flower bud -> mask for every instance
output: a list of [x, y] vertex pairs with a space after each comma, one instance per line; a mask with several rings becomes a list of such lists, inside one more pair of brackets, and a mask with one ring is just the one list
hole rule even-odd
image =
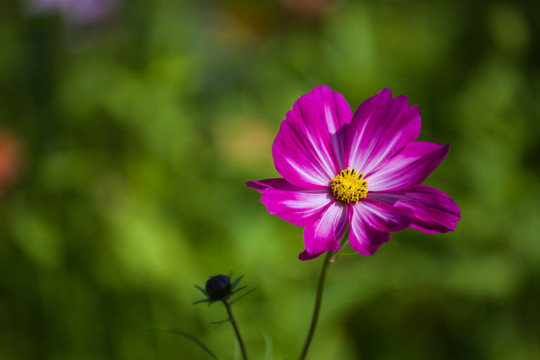
[[211, 299], [218, 299], [223, 298], [229, 295], [231, 291], [231, 286], [230, 277], [225, 275], [217, 275], [211, 277], [206, 283], [205, 289], [208, 295]]

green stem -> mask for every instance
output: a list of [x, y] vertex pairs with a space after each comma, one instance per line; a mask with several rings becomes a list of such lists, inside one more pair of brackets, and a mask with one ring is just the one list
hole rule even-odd
[[315, 305], [312, 317], [312, 320], [308, 335], [299, 360], [304, 360], [306, 357], [312, 338], [314, 334], [318, 319], [321, 305], [322, 301], [322, 297], [324, 289], [324, 285], [329, 264], [334, 252], [327, 252], [326, 256], [324, 260], [323, 266], [319, 280], [316, 297]]
[[233, 327], [237, 340], [239, 344], [242, 355], [243, 360], [247, 360], [248, 359], [244, 344], [242, 339], [237, 325], [233, 315], [232, 312], [230, 304], [225, 300], [222, 301], [226, 309], [229, 319], [228, 319], [231, 323]]
[[[308, 350], [312, 340], [318, 320], [319, 315], [322, 302], [322, 298], [324, 290], [324, 286], [326, 278], [326, 276], [330, 263], [335, 261], [335, 256], [338, 251], [334, 251], [332, 252], [327, 252], [324, 260], [323, 265], [319, 279], [316, 296], [315, 305], [313, 313], [310, 327], [306, 341], [299, 359], [303, 360], [306, 358]], [[348, 228], [340, 241], [340, 245], [344, 245], [348, 237]]]

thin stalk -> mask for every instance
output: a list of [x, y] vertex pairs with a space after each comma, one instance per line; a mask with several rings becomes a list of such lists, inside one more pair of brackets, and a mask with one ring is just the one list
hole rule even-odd
[[[323, 265], [319, 279], [316, 296], [315, 304], [310, 327], [306, 341], [299, 359], [304, 360], [305, 359], [315, 331], [319, 316], [326, 277], [326, 276], [330, 263], [335, 261], [335, 256], [338, 251], [331, 252], [327, 252], [324, 260]], [[340, 241], [341, 246], [345, 243], [348, 237], [348, 228]]]
[[305, 359], [311, 342], [313, 337], [318, 320], [321, 305], [322, 301], [322, 297], [324, 289], [324, 285], [328, 268], [332, 257], [334, 253], [332, 252], [327, 252], [323, 265], [319, 280], [316, 296], [315, 306], [313, 312], [311, 324], [306, 341], [301, 354], [300, 360], [304, 360]]
[[229, 319], [228, 319], [231, 323], [233, 327], [237, 340], [239, 344], [242, 355], [243, 360], [247, 360], [248, 359], [244, 344], [242, 339], [237, 325], [234, 316], [233, 316], [230, 304], [225, 300], [223, 301], [222, 301], [226, 309]]

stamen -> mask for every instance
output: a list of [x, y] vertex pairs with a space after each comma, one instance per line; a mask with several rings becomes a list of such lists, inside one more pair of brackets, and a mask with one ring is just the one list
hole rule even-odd
[[363, 178], [364, 174], [362, 173], [357, 173], [354, 167], [351, 171], [349, 168], [343, 170], [331, 180], [331, 189], [333, 194], [336, 199], [345, 203], [358, 202], [362, 199], [366, 198], [368, 185], [367, 181]]

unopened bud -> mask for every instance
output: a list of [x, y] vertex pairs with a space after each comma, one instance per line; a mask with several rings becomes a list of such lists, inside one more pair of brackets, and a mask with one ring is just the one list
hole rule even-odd
[[219, 299], [225, 297], [230, 294], [231, 288], [230, 277], [225, 275], [217, 275], [211, 277], [206, 283], [205, 289], [208, 295], [211, 299]]

